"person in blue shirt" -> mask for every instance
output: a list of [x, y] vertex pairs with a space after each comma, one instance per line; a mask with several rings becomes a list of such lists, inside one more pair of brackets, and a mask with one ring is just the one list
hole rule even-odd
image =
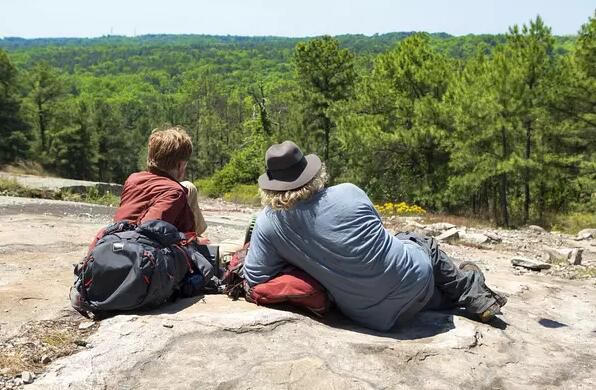
[[460, 270], [438, 246], [434, 239], [408, 234], [393, 235], [385, 229], [379, 216], [366, 193], [355, 185], [347, 183], [325, 188], [327, 177], [324, 166], [315, 154], [304, 156], [298, 146], [289, 140], [272, 146], [266, 152], [266, 173], [259, 178], [258, 182], [265, 207], [257, 217], [244, 267], [244, 276], [250, 287], [265, 282], [279, 275], [288, 263], [300, 268], [322, 284], [338, 307], [345, 315], [362, 325], [375, 330], [386, 331], [424, 309], [440, 309], [458, 306], [478, 315], [480, 320], [486, 322], [498, 314], [506, 299], [485, 286], [483, 274], [477, 266], [467, 262]]

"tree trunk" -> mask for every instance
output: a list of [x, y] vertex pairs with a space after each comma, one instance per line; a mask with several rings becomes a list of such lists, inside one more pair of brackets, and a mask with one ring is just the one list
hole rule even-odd
[[476, 215], [477, 213], [477, 201], [476, 203], [477, 198], [477, 194], [475, 193], [474, 193], [471, 200], [472, 202], [472, 206], [473, 214]]
[[[501, 173], [499, 182], [500, 202], [502, 221], [504, 226], [507, 227], [509, 226], [509, 220], [507, 196], [507, 178], [506, 173]], [[504, 126], [501, 129], [502, 153], [502, 158], [504, 162], [508, 158], [509, 154], [506, 130]]]
[[331, 127], [331, 122], [329, 118], [325, 117], [324, 122], [324, 161], [328, 166], [329, 156], [330, 137]]
[[490, 218], [490, 200], [488, 184], [484, 183], [482, 187], [479, 200], [480, 206], [479, 205], [480, 210], [484, 212], [486, 217]]
[[543, 216], [545, 208], [545, 194], [546, 190], [545, 187], [544, 182], [541, 181], [539, 185], [538, 194], [538, 217], [542, 224], [543, 220]]
[[[530, 196], [530, 168], [526, 166], [524, 170], [524, 202], [523, 223], [525, 224], [529, 219], [529, 212], [531, 199]], [[526, 138], [525, 153], [526, 165], [529, 161], [531, 156], [531, 149], [532, 127], [532, 120], [528, 119], [525, 124], [526, 130]]]
[[496, 185], [493, 186], [492, 208], [493, 216], [495, 223], [495, 224], [499, 225], [499, 217], [497, 203], [498, 194]]
[[500, 186], [499, 190], [500, 194], [500, 204], [503, 224], [505, 227], [509, 227], [508, 201], [507, 200], [507, 174], [500, 174]]
[[43, 113], [43, 107], [41, 103], [38, 103], [37, 107], [38, 113], [38, 117], [41, 141], [42, 151], [46, 151], [46, 128], [45, 117]]

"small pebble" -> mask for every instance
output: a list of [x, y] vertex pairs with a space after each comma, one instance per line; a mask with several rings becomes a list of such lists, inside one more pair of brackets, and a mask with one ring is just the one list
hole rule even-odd
[[78, 329], [81, 330], [85, 330], [90, 328], [94, 326], [95, 324], [96, 323], [91, 321], [89, 322], [84, 322], [80, 323]]
[[164, 327], [169, 328], [173, 328], [173, 324], [169, 323], [165, 323], [161, 325]]
[[27, 371], [23, 371], [21, 375], [22, 382], [25, 384], [28, 384], [33, 383], [33, 382], [35, 378], [35, 374], [31, 372]]

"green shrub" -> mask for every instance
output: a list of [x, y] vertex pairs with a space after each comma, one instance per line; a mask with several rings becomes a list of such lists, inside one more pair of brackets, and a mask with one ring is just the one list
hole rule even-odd
[[224, 200], [236, 203], [244, 204], [248, 205], [257, 206], [260, 204], [260, 198], [258, 192], [258, 186], [255, 184], [241, 184], [233, 187], [230, 191], [226, 192], [223, 196]]
[[262, 135], [254, 134], [247, 145], [234, 153], [228, 163], [221, 169], [213, 174], [210, 178], [199, 180], [195, 182], [200, 193], [213, 198], [221, 197], [225, 194], [232, 191], [237, 185], [242, 184], [254, 185], [264, 168], [264, 156], [266, 143]]
[[195, 181], [194, 184], [197, 188], [198, 192], [200, 196], [204, 196], [212, 198], [216, 198], [221, 195], [212, 178], [205, 178], [201, 179]]

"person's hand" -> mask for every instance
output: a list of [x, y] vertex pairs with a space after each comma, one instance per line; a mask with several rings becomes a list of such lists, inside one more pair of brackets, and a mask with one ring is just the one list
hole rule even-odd
[[208, 237], [198, 237], [198, 243], [202, 245], [207, 245], [212, 243]]

